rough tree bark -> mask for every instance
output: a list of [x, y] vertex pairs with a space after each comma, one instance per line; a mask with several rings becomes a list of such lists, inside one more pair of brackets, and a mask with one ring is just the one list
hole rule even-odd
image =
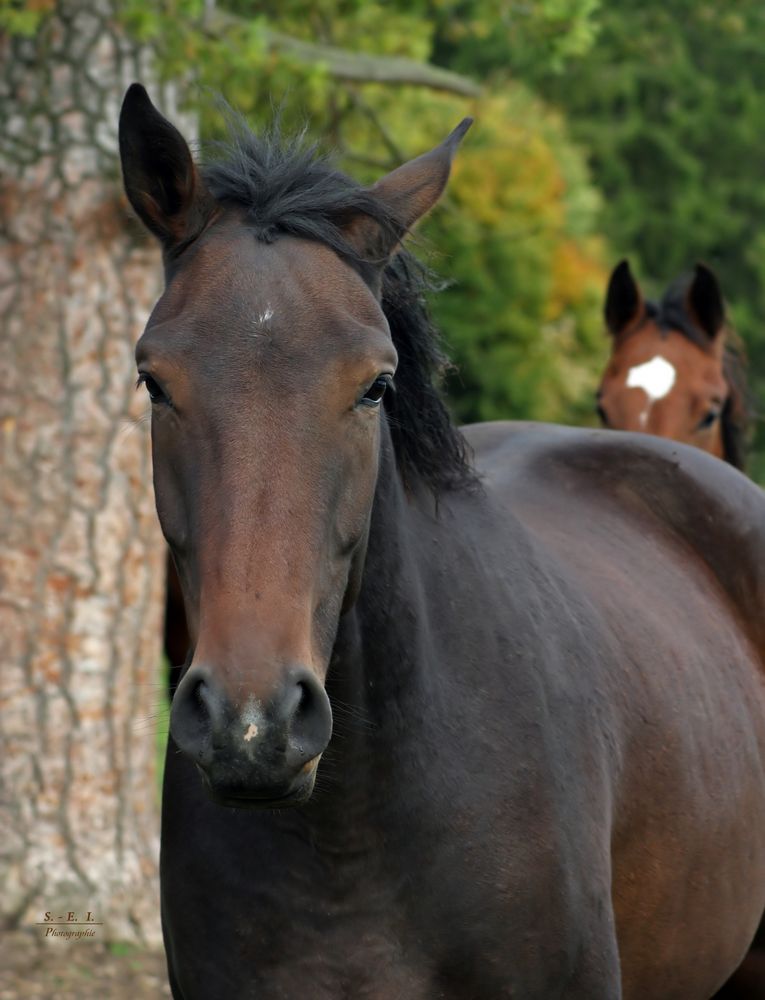
[[159, 938], [157, 883], [158, 829], [154, 770], [155, 742], [150, 721], [158, 696], [165, 553], [154, 510], [143, 394], [134, 393], [133, 344], [160, 289], [157, 253], [135, 226], [131, 235], [118, 176], [115, 123], [125, 83], [147, 77], [145, 58], [120, 32], [109, 0], [60, 0], [33, 39], [0, 40], [0, 396], [0, 665], [0, 913], [6, 925], [31, 925], [51, 915], [92, 913], [102, 938], [156, 942]]

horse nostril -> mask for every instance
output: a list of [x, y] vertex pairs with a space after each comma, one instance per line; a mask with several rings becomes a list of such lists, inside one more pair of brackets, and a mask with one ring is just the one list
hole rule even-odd
[[199, 667], [190, 669], [179, 684], [171, 706], [170, 728], [173, 738], [180, 749], [199, 760], [209, 750], [213, 730], [220, 727], [223, 709], [221, 696], [216, 694], [214, 684], [211, 684], [206, 670]]
[[299, 700], [295, 712], [292, 724], [293, 738], [298, 741], [297, 749], [300, 756], [305, 756], [305, 748], [299, 741], [303, 738], [305, 730], [311, 728], [312, 724], [310, 716], [316, 700], [311, 688], [303, 681], [297, 683], [299, 691]]
[[310, 688], [304, 681], [300, 681], [297, 685], [299, 692], [299, 699], [296, 711], [296, 718], [310, 711], [310, 707], [314, 700], [314, 697]]
[[192, 682], [182, 691], [184, 707], [183, 715], [188, 717], [188, 721], [204, 726], [208, 725], [210, 720], [210, 692], [206, 681], [204, 677], [195, 676], [188, 679]]
[[312, 673], [304, 671], [296, 682], [297, 698], [288, 723], [289, 743], [292, 751], [302, 763], [311, 760], [325, 749], [331, 735], [332, 725], [331, 711], [325, 690]]
[[201, 715], [208, 714], [206, 698], [206, 684], [204, 679], [199, 679], [193, 691], [192, 697], [195, 700]]

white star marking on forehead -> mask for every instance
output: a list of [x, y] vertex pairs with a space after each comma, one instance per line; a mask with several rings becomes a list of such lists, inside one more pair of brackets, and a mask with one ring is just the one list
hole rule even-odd
[[636, 387], [642, 389], [649, 398], [650, 404], [665, 397], [671, 390], [675, 383], [676, 377], [676, 370], [674, 366], [659, 354], [649, 361], [634, 367], [629, 370], [626, 382], [627, 387]]

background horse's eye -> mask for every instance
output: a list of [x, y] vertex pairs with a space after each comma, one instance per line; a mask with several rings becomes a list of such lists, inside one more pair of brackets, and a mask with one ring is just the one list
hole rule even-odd
[[600, 420], [603, 427], [608, 427], [609, 423], [608, 418], [602, 406], [599, 403], [596, 407], [596, 411], [597, 415]]
[[377, 406], [380, 402], [391, 381], [390, 376], [379, 376], [372, 384], [361, 399], [361, 403], [368, 406]]
[[156, 380], [146, 373], [140, 373], [138, 379], [137, 386], [143, 384], [145, 385], [152, 403], [170, 403], [169, 399]]
[[702, 430], [707, 429], [713, 425], [720, 415], [720, 411], [715, 409], [716, 410], [709, 410], [698, 424], [697, 429]]

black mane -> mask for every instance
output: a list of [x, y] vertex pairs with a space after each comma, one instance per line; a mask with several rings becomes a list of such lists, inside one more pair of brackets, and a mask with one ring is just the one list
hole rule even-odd
[[663, 332], [674, 330], [682, 333], [687, 339], [706, 352], [709, 348], [709, 336], [693, 320], [687, 309], [687, 296], [693, 277], [692, 275], [683, 275], [672, 283], [666, 290], [658, 303], [650, 301], [646, 303], [646, 313]]
[[[723, 363], [723, 371], [729, 390], [721, 415], [724, 460], [741, 470], [745, 468], [751, 418], [751, 408], [748, 394], [746, 377], [747, 365], [745, 352], [740, 339], [731, 326], [727, 322], [723, 333], [725, 340]], [[704, 351], [710, 351], [710, 337], [695, 323], [686, 306], [688, 289], [693, 278], [689, 274], [678, 279], [670, 285], [658, 303], [651, 301], [646, 302], [646, 314], [664, 333], [674, 329]]]
[[[204, 165], [201, 172], [211, 194], [220, 202], [246, 209], [246, 220], [256, 239], [269, 243], [286, 234], [312, 240], [331, 248], [372, 286], [377, 268], [359, 256], [344, 234], [347, 223], [363, 215], [371, 219], [387, 234], [400, 235], [400, 229], [389, 209], [367, 189], [334, 167], [329, 158], [320, 154], [317, 145], [306, 142], [304, 133], [292, 138], [282, 136], [278, 123], [260, 137], [252, 132], [241, 117], [228, 111], [229, 140], [211, 145], [216, 157]], [[426, 305], [426, 293], [433, 287], [426, 268], [405, 250], [393, 256], [383, 272], [381, 302], [399, 358], [394, 391], [386, 396], [385, 407], [400, 472], [409, 487], [420, 481], [436, 492], [474, 485], [477, 477], [470, 464], [468, 444], [453, 423], [436, 387], [447, 363]]]

